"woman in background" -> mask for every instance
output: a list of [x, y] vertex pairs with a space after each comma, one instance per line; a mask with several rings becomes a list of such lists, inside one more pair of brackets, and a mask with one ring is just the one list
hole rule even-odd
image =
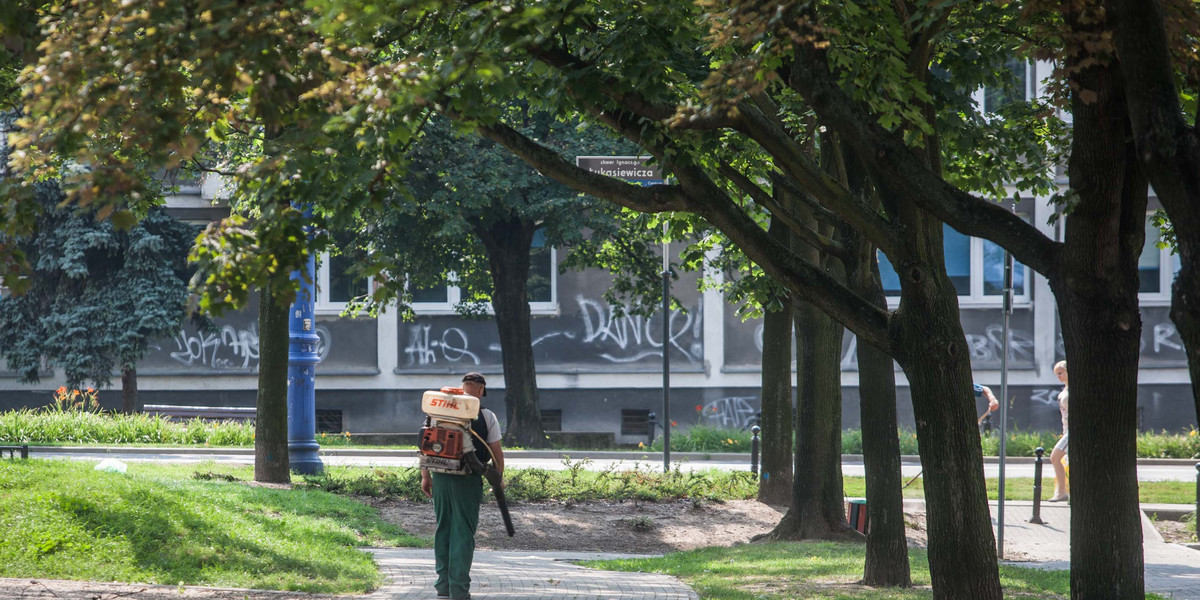
[[1054, 372], [1060, 382], [1064, 383], [1064, 389], [1058, 394], [1062, 425], [1062, 436], [1053, 449], [1050, 457], [1055, 473], [1055, 492], [1053, 497], [1047, 501], [1052, 502], [1057, 502], [1069, 500], [1069, 493], [1066, 469], [1063, 463], [1064, 458], [1068, 452], [1068, 377], [1066, 365], [1066, 360], [1057, 363], [1054, 367]]

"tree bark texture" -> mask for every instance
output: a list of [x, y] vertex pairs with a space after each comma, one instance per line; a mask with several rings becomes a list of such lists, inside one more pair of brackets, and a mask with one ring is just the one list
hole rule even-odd
[[[1144, 240], [1147, 182], [1134, 149], [1119, 67], [1114, 61], [1104, 62], [1081, 70], [1074, 80], [1081, 88], [1095, 93], [1089, 101], [1075, 93], [1072, 102], [1074, 132], [1069, 167], [1070, 186], [1078, 201], [1066, 218], [1065, 239], [1059, 270], [1049, 278], [1058, 306], [1070, 377], [1069, 418], [1071, 477], [1071, 597], [1078, 600], [1128, 600], [1144, 598], [1144, 570], [1136, 468], [1136, 434], [1137, 374], [1141, 324], [1138, 302], [1138, 260]], [[1074, 22], [1078, 15], [1067, 14], [1067, 22]]]
[[[911, 574], [903, 512], [902, 481], [898, 432], [894, 361], [890, 354], [866, 340], [859, 339], [857, 345], [861, 427], [869, 528], [867, 535], [863, 584], [879, 587], [911, 587]], [[889, 310], [878, 267], [878, 249], [865, 236], [850, 228], [842, 228], [840, 237], [847, 249], [853, 253], [853, 259], [848, 262], [847, 281], [852, 290], [883, 310]], [[874, 193], [865, 166], [847, 145], [839, 144], [847, 187], [859, 197], [874, 198]], [[872, 205], [879, 211], [877, 199]]]
[[796, 459], [792, 504], [789, 513], [793, 515], [792, 530], [782, 537], [793, 539], [861, 539], [860, 534], [849, 528], [846, 520], [841, 470], [841, 376], [840, 361], [843, 327], [814, 305], [798, 301], [796, 309], [797, 380]]
[[[790, 297], [782, 293], [780, 310], [765, 310], [763, 325], [761, 425], [761, 462], [758, 501], [777, 506], [787, 506], [791, 504], [793, 480], [793, 394], [791, 382], [793, 358], [792, 339], [794, 311]], [[787, 244], [789, 236], [787, 226], [778, 219], [772, 219], [767, 234]]]
[[901, 279], [901, 301], [890, 322], [891, 347], [909, 379], [922, 464], [928, 522], [929, 563], [935, 599], [962, 599], [997, 600], [1002, 599], [994, 540], [983, 475], [981, 447], [974, 410], [971, 367], [964, 334], [959, 319], [957, 292], [945, 271], [941, 222], [910, 203], [901, 203], [896, 208], [908, 226], [895, 257], [890, 257]]
[[499, 333], [505, 384], [506, 421], [505, 444], [531, 448], [547, 448], [549, 444], [542, 426], [530, 327], [531, 317], [526, 289], [530, 267], [530, 250], [536, 224], [512, 216], [486, 225], [478, 223], [473, 226], [487, 250], [493, 284], [492, 302]]
[[[1200, 262], [1200, 198], [1200, 131], [1187, 123], [1176, 85], [1176, 72], [1166, 28], [1168, 17], [1160, 0], [1105, 0], [1108, 22], [1113, 28], [1138, 157], [1172, 223], [1180, 261], [1180, 269], [1172, 287], [1171, 317], [1185, 345], [1191, 382], [1200, 381]], [[1193, 401], [1200, 418], [1200, 387], [1193, 384]]]
[[288, 450], [287, 412], [288, 362], [288, 308], [280, 302], [272, 288], [264, 287], [259, 300], [259, 368], [255, 428], [255, 460], [254, 475], [255, 481], [273, 483], [290, 483], [290, 466]]
[[792, 351], [793, 309], [790, 300], [784, 299], [782, 309], [765, 311], [763, 325], [762, 380], [761, 465], [758, 498], [760, 502], [777, 506], [787, 506], [791, 504], [793, 484], [793, 396], [791, 383], [792, 371]]
[[137, 385], [137, 377], [136, 366], [130, 365], [122, 366], [122, 409], [125, 414], [132, 414], [142, 412], [143, 406], [139, 399]]
[[[898, 435], [894, 363], [891, 355], [861, 339], [857, 346], [859, 375], [860, 413], [869, 528], [867, 539], [863, 584], [880, 587], [907, 587], [912, 585], [903, 510], [902, 481]], [[859, 261], [849, 278], [851, 286], [864, 297], [883, 307], [887, 306], [879, 274], [875, 248], [860, 236]]]

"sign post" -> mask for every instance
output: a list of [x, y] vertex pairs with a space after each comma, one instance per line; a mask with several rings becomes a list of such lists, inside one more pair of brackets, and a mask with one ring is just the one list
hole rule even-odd
[[[619, 179], [642, 186], [662, 184], [663, 180], [658, 166], [646, 164], [653, 157], [645, 156], [578, 156], [575, 165], [591, 172]], [[664, 222], [663, 229], [662, 313], [663, 317], [662, 352], [662, 375], [663, 379], [662, 400], [663, 406], [660, 419], [663, 429], [663, 464], [664, 472], [669, 471], [670, 457], [670, 363], [669, 352], [670, 330], [670, 289], [669, 244], [667, 240], [667, 227]]]

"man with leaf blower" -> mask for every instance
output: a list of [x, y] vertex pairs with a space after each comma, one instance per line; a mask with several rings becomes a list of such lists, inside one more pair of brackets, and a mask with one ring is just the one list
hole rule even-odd
[[479, 399], [486, 395], [486, 381], [482, 374], [473, 371], [463, 377], [461, 388], [446, 387], [436, 392], [427, 390], [422, 397], [422, 409], [427, 415], [420, 439], [421, 490], [433, 500], [436, 523], [434, 541], [436, 580], [434, 585], [439, 598], [470, 599], [470, 574], [480, 507], [483, 497], [482, 477], [486, 477], [493, 487], [509, 536], [514, 533], [503, 494], [504, 457], [501, 442], [502, 435], [496, 415], [491, 410], [479, 408]]

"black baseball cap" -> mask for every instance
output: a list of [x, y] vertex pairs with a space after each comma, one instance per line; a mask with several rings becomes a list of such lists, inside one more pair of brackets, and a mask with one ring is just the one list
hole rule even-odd
[[475, 372], [470, 372], [463, 376], [462, 381], [465, 382], [473, 382], [478, 383], [484, 386], [483, 396], [486, 396], [486, 381], [484, 377], [481, 373]]

